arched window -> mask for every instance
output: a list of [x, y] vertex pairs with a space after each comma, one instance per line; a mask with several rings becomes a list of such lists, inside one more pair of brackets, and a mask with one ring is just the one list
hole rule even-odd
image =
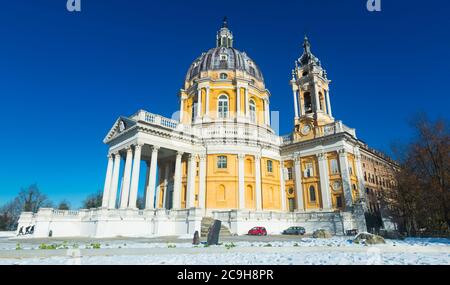
[[217, 201], [224, 201], [226, 200], [226, 196], [225, 187], [224, 185], [219, 185], [218, 189], [217, 190]]
[[221, 118], [226, 118], [228, 117], [229, 107], [228, 97], [225, 95], [220, 95], [218, 99], [218, 117]]
[[322, 111], [324, 111], [324, 97], [322, 93], [323, 92], [319, 92], [319, 109]]
[[222, 80], [226, 80], [228, 77], [229, 76], [225, 73], [221, 73], [220, 75], [220, 79]]
[[253, 174], [253, 165], [254, 165], [252, 160], [251, 159], [247, 159], [245, 163], [246, 166], [245, 167], [246, 169], [245, 174], [249, 176], [252, 176]]
[[304, 102], [305, 112], [307, 113], [311, 113], [313, 112], [312, 107], [311, 94], [309, 92], [305, 92], [307, 93], [304, 93]]
[[310, 202], [316, 202], [316, 193], [315, 188], [314, 186], [310, 186], [309, 191]]
[[249, 102], [249, 109], [251, 122], [256, 123], [256, 105], [254, 100], [252, 98]]

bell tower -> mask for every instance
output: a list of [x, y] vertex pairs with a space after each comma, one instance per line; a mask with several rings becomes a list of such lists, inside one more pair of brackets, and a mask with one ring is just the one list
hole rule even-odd
[[330, 80], [328, 80], [326, 71], [322, 68], [320, 60], [312, 54], [310, 41], [305, 35], [303, 46], [303, 53], [301, 57], [295, 61], [295, 67], [292, 72], [292, 79], [290, 82], [293, 92], [294, 97], [295, 119], [294, 140], [299, 141], [312, 139], [318, 135], [322, 126], [335, 122], [332, 114], [329, 91]]

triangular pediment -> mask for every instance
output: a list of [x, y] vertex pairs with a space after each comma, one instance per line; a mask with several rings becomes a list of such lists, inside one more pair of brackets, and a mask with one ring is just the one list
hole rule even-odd
[[136, 125], [136, 122], [126, 117], [125, 117], [120, 116], [116, 121], [113, 125], [113, 126], [106, 136], [104, 140], [105, 143], [118, 136], [125, 132], [132, 127]]

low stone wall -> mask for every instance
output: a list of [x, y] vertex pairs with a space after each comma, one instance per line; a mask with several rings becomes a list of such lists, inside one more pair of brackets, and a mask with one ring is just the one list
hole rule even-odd
[[[142, 237], [192, 235], [197, 231], [201, 232], [201, 222], [205, 214], [204, 210], [192, 208], [180, 210], [120, 210], [98, 209], [74, 211], [62, 211], [51, 209], [41, 209], [37, 214], [23, 213], [20, 218], [17, 233], [24, 232], [26, 228], [34, 227], [34, 233], [20, 236], [26, 238], [45, 238], [50, 236], [58, 238], [77, 237], [107, 238], [114, 237]], [[311, 212], [301, 213], [261, 212], [237, 210], [229, 211], [214, 211], [210, 214], [214, 219], [221, 220], [223, 225], [229, 228], [232, 234], [243, 235], [247, 234], [250, 229], [256, 226], [265, 227], [269, 234], [281, 234], [283, 230], [293, 226], [303, 226], [309, 234], [318, 229], [325, 229], [336, 235], [343, 235], [348, 230], [356, 229], [361, 232], [366, 231], [365, 224], [361, 222], [361, 215], [356, 212]]]
[[366, 231], [365, 225], [362, 225], [359, 218], [356, 218], [354, 212], [305, 212], [291, 213], [269, 212], [242, 211], [240, 210], [231, 210], [229, 211], [217, 211], [213, 212], [213, 217], [218, 220], [221, 220], [223, 224], [229, 228], [232, 233], [240, 235], [246, 235], [248, 231], [254, 227], [265, 227], [269, 234], [281, 234], [286, 229], [293, 226], [299, 226], [304, 227], [307, 233], [311, 233], [319, 229], [325, 229], [335, 235], [344, 235], [347, 230], [351, 230]]
[[91, 237], [95, 238], [118, 237], [140, 237], [165, 236], [189, 234], [193, 235], [196, 230], [200, 231], [202, 216], [202, 211], [197, 209], [177, 210], [147, 210], [143, 211], [135, 210], [117, 210], [99, 209], [75, 211], [62, 211], [51, 209], [41, 209], [38, 213], [34, 214], [30, 213], [23, 213], [20, 218], [17, 233], [22, 229], [29, 227], [34, 226], [34, 234], [30, 235], [24, 235], [23, 237], [35, 238], [56, 237]]

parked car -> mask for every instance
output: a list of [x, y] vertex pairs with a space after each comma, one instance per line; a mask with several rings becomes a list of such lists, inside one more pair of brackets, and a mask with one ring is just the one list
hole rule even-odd
[[283, 231], [283, 235], [305, 235], [306, 231], [305, 228], [301, 227], [291, 227]]
[[267, 236], [267, 232], [266, 228], [262, 227], [255, 227], [250, 230], [249, 229], [248, 235], [257, 236]]

